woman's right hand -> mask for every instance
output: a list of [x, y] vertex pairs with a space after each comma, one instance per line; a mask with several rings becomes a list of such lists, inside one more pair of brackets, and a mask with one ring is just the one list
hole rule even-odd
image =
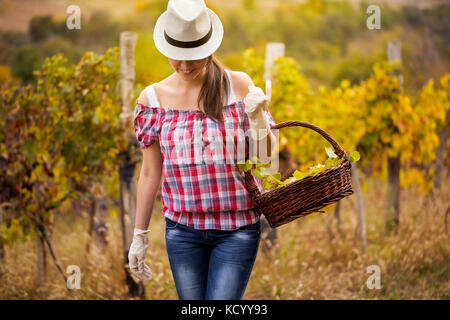
[[[257, 119], [259, 115], [263, 115], [268, 107], [270, 102], [271, 96], [271, 81], [267, 79], [266, 84], [266, 93], [263, 92], [261, 88], [254, 86], [248, 86], [249, 93], [243, 98], [243, 100], [245, 107], [245, 111], [250, 119]], [[265, 127], [266, 126], [260, 126]]]
[[144, 263], [145, 256], [148, 246], [148, 240], [147, 233], [151, 230], [134, 229], [134, 233], [132, 242], [130, 247], [128, 256], [130, 271], [141, 280], [150, 280], [152, 277], [152, 273], [149, 267]]

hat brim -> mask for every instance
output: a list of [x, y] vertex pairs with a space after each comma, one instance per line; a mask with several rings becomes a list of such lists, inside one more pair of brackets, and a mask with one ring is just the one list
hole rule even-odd
[[156, 48], [166, 57], [176, 60], [199, 60], [207, 57], [214, 53], [217, 50], [221, 43], [223, 38], [223, 26], [219, 18], [211, 9], [207, 8], [212, 24], [212, 34], [210, 39], [203, 45], [193, 48], [182, 48], [171, 45], [166, 40], [164, 36], [164, 27], [167, 16], [167, 11], [163, 12], [157, 20], [154, 28], [153, 37]]

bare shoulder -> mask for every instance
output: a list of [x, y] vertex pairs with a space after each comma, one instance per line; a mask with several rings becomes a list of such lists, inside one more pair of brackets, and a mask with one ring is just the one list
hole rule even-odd
[[240, 71], [231, 71], [230, 73], [232, 78], [233, 86], [235, 94], [237, 100], [241, 100], [246, 96], [249, 91], [248, 86], [254, 85], [254, 84], [251, 78], [247, 73]]
[[138, 102], [144, 105], [148, 106], [149, 103], [146, 91], [147, 89], [148, 88], [144, 88], [141, 92], [138, 98]]
[[247, 85], [245, 84], [252, 85], [253, 85], [253, 82], [251, 78], [247, 73], [240, 71], [231, 71], [231, 75], [234, 83], [242, 85]]
[[[172, 73], [171, 75], [161, 81], [153, 83], [155, 90], [161, 90], [163, 94], [164, 93], [170, 91], [171, 86], [172, 86], [171, 82], [173, 75]], [[145, 87], [141, 92], [138, 98], [138, 102], [144, 105], [148, 105], [149, 104], [147, 92], [148, 88], [149, 87]]]

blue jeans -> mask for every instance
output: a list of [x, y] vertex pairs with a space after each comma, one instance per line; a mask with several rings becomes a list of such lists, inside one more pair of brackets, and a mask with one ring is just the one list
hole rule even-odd
[[170, 265], [179, 299], [186, 300], [221, 300], [225, 299], [240, 300], [244, 294], [257, 254], [261, 237], [260, 222], [231, 231], [219, 230], [198, 230], [165, 218], [166, 224], [165, 234], [166, 246]]

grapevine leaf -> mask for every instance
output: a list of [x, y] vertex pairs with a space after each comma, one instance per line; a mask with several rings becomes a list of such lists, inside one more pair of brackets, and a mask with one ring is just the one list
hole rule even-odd
[[244, 171], [244, 172], [248, 171], [252, 168], [252, 164], [251, 164], [250, 160], [248, 160], [244, 163], [237, 163], [238, 168], [240, 171]]
[[251, 164], [250, 160], [247, 160], [246, 164], [245, 165], [245, 171], [247, 171], [251, 169], [252, 167], [252, 162]]
[[256, 163], [255, 167], [258, 168], [264, 167], [264, 164], [263, 164], [259, 162], [257, 163]]
[[349, 159], [350, 162], [352, 163], [357, 161], [360, 160], [360, 156], [359, 152], [355, 150], [356, 151], [351, 152]]
[[270, 189], [271, 187], [271, 185], [267, 178], [263, 178], [262, 183], [262, 187], [265, 189]]
[[274, 178], [276, 178], [277, 180], [281, 180], [281, 174], [282, 173], [278, 172], [274, 175], [273, 174]]
[[238, 166], [239, 171], [246, 171], [244, 170], [245, 168], [245, 164], [243, 163], [237, 163], [237, 168]]
[[293, 175], [296, 179], [300, 180], [308, 176], [310, 174], [296, 170], [293, 174]]
[[261, 172], [261, 167], [259, 167], [255, 168], [252, 172], [253, 176], [258, 178], [262, 178], [263, 176]]

